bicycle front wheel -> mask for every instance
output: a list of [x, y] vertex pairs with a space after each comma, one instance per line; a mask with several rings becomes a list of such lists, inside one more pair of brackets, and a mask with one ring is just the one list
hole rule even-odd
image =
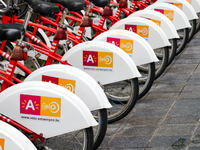
[[171, 44], [171, 48], [169, 50], [169, 54], [168, 65], [170, 65], [174, 58], [176, 54], [177, 46], [177, 39], [171, 39], [169, 40]]
[[177, 47], [176, 56], [182, 52], [186, 46], [188, 42], [189, 36], [189, 28], [185, 28], [183, 29], [177, 30], [177, 32], [180, 38], [177, 40]]
[[93, 142], [93, 148], [94, 150], [98, 148], [102, 142], [104, 138], [106, 133], [108, 120], [107, 119], [107, 110], [105, 109], [99, 109], [101, 110], [92, 111], [92, 113], [94, 117], [98, 123], [98, 125], [94, 127], [93, 128], [94, 137]]
[[126, 80], [113, 83], [109, 84], [103, 86], [104, 91], [108, 98], [113, 108], [107, 109], [108, 115], [108, 123], [112, 123], [117, 121], [123, 118], [128, 115], [135, 105], [138, 97], [139, 89], [138, 78], [133, 78], [135, 79]]
[[137, 65], [138, 70], [142, 76], [143, 77], [138, 78], [139, 84], [139, 92], [138, 99], [142, 98], [150, 89], [154, 81], [155, 75], [155, 63], [153, 62], [151, 63], [142, 65], [138, 66]]
[[169, 49], [168, 47], [164, 47], [162, 48], [154, 49], [154, 51], [159, 61], [155, 62], [155, 70], [156, 68], [155, 75], [155, 79], [157, 79], [164, 71], [167, 66], [169, 57]]
[[46, 138], [45, 145], [46, 146], [39, 147], [38, 148], [36, 144], [36, 146], [38, 150], [75, 150], [73, 149], [80, 150], [93, 150], [93, 132], [92, 127], [90, 127], [85, 129], [72, 132], [57, 136], [47, 139]]
[[196, 33], [200, 30], [200, 13], [197, 14], [197, 15], [199, 18], [197, 19], [196, 28]]
[[189, 31], [189, 35], [188, 42], [190, 42], [193, 37], [194, 36], [196, 32], [196, 28], [197, 20], [195, 19], [193, 20], [191, 20], [189, 21], [192, 27]]

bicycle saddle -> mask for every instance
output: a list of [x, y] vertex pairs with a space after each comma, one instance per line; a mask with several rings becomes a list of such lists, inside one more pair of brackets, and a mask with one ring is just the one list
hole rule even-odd
[[35, 13], [38, 13], [43, 16], [48, 16], [56, 14], [60, 13], [59, 12], [59, 7], [55, 4], [49, 2], [45, 2], [40, 0], [25, 0], [31, 7]]
[[65, 7], [66, 8], [70, 11], [72, 11], [77, 12], [81, 10], [85, 7], [86, 7], [86, 2], [83, 0], [49, 0], [54, 3], [58, 3]]
[[90, 2], [91, 2], [95, 5], [99, 7], [103, 7], [107, 6], [110, 2], [110, 0], [90, 0]]
[[0, 40], [16, 41], [16, 40], [21, 38], [22, 37], [20, 36], [25, 34], [25, 30], [23, 26], [20, 24], [0, 24]]

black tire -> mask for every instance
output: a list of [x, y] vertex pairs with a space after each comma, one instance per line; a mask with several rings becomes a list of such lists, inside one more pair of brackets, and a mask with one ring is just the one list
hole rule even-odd
[[106, 94], [110, 102], [113, 107], [109, 109], [107, 109], [108, 115], [108, 123], [112, 123], [117, 121], [123, 118], [128, 115], [135, 105], [138, 97], [139, 89], [138, 79], [136, 78], [132, 78], [134, 79], [126, 80], [109, 84], [103, 86], [105, 94]]
[[165, 70], [168, 64], [169, 54], [169, 48], [167, 47], [162, 47], [164, 48], [154, 49], [154, 51], [156, 55], [159, 60], [158, 62], [155, 62], [155, 71], [156, 69], [155, 74], [155, 79], [157, 79]]
[[177, 39], [177, 47], [176, 56], [180, 54], [184, 49], [186, 46], [188, 42], [189, 36], [189, 28], [185, 28], [177, 31], [179, 35], [179, 37], [181, 38]]
[[190, 23], [192, 27], [193, 28], [189, 29], [189, 35], [188, 42], [190, 42], [195, 34], [196, 32], [196, 25], [197, 21], [195, 18], [194, 20], [190, 20]]
[[[93, 150], [93, 132], [92, 127], [90, 127], [85, 129], [73, 132], [72, 132], [57, 136], [47, 139], [46, 138], [45, 145], [45, 146], [40, 147], [36, 145], [37, 149], [40, 150], [48, 150], [48, 148], [53, 150], [57, 149], [58, 150], [68, 150], [72, 149], [89, 150]], [[64, 139], [67, 142], [63, 142]]]
[[196, 28], [196, 33], [200, 30], [200, 13], [197, 14], [197, 15], [199, 18], [197, 19]]
[[137, 66], [137, 67], [139, 71], [142, 76], [143, 77], [138, 78], [139, 86], [139, 90], [138, 99], [142, 98], [151, 88], [154, 81], [155, 75], [155, 63], [153, 62], [148, 64]]
[[95, 116], [93, 110], [92, 113], [94, 117], [98, 123], [98, 125], [94, 127], [93, 128], [94, 137], [93, 142], [93, 149], [95, 150], [99, 147], [102, 142], [104, 138], [106, 133], [108, 120], [107, 119], [107, 110], [105, 109], [101, 109], [97, 111], [94, 112], [97, 113], [98, 113], [98, 118], [96, 114]]
[[168, 65], [170, 65], [174, 58], [176, 54], [177, 46], [177, 39], [171, 39], [169, 40], [171, 44], [171, 48], [169, 50], [169, 54]]

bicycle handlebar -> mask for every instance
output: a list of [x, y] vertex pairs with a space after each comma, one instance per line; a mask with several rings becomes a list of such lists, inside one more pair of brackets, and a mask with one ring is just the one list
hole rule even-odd
[[2, 13], [4, 13], [8, 11], [10, 6], [10, 0], [7, 0], [7, 1], [6, 5], [3, 0], [0, 0], [0, 2], [4, 7], [5, 8], [1, 8], [0, 11]]

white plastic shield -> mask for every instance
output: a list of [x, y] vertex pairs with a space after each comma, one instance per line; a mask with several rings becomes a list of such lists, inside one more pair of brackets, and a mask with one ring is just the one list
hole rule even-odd
[[183, 11], [182, 11], [177, 7], [173, 5], [167, 3], [163, 3], [159, 2], [160, 3], [155, 3], [151, 5], [144, 9], [147, 10], [152, 10], [157, 11], [163, 14], [168, 17], [168, 19], [172, 22], [176, 29], [177, 30], [183, 29], [186, 28], [191, 28], [191, 26], [189, 22], [187, 17]]
[[161, 28], [165, 33], [168, 39], [174, 39], [179, 38], [179, 36], [176, 30], [176, 29], [171, 21], [164, 15], [158, 12], [151, 10], [139, 10], [141, 11], [137, 11], [131, 14], [128, 18], [131, 17], [139, 17], [147, 19], [152, 21], [157, 24], [157, 25], [161, 27]]
[[[68, 90], [60, 86], [50, 83], [38, 81], [31, 81], [29, 82], [25, 82], [12, 86], [0, 93], [0, 113], [21, 124], [30, 130], [38, 134], [42, 133], [45, 138], [51, 137], [65, 133], [97, 125], [97, 123], [89, 110], [79, 97], [74, 94]], [[51, 130], [55, 128], [57, 130]]]
[[84, 42], [77, 45], [73, 47], [63, 56], [62, 61], [67, 60], [67, 62], [73, 66], [78, 68], [84, 71], [94, 78], [97, 82], [103, 85], [120, 81], [134, 78], [141, 77], [141, 75], [138, 71], [135, 64], [131, 58], [123, 51], [118, 47], [109, 43], [100, 41], [91, 41], [89, 42]]
[[110, 30], [119, 29], [127, 30], [133, 32], [137, 33], [139, 35], [145, 39], [150, 44], [153, 49], [162, 48], [162, 47], [171, 46], [171, 45], [166, 35], [162, 29], [157, 25], [153, 22], [149, 20], [143, 18], [137, 17], [133, 17], [129, 18], [123, 19], [114, 24], [110, 29]]
[[31, 141], [24, 135], [18, 130], [10, 125], [2, 121], [0, 121], [0, 150], [10, 150], [14, 149], [15, 150], [37, 150]]
[[185, 0], [190, 4], [191, 4], [194, 9], [196, 13], [200, 13], [200, 1], [198, 0]]
[[144, 64], [148, 64], [149, 63], [158, 61], [158, 60], [153, 50], [147, 41], [140, 36], [135, 33], [124, 30], [118, 29], [114, 30], [110, 30], [103, 33], [94, 38], [93, 41], [104, 41], [110, 43], [119, 47], [127, 53], [132, 59], [136, 65], [137, 66]]
[[169, 3], [173, 5], [178, 7], [179, 8], [184, 12], [188, 19], [189, 20], [193, 20], [198, 19], [198, 17], [193, 7], [185, 0], [160, 0], [156, 1], [156, 3], [163, 2]]
[[59, 64], [53, 64], [55, 65], [51, 65], [39, 68], [29, 75], [25, 80], [25, 82], [28, 81], [38, 81], [49, 82], [62, 86], [77, 95], [86, 105], [89, 109], [90, 111], [97, 110], [105, 108], [110, 108], [112, 107], [107, 98], [103, 90], [102, 89], [94, 79], [89, 75], [83, 71], [77, 68], [70, 66]]

